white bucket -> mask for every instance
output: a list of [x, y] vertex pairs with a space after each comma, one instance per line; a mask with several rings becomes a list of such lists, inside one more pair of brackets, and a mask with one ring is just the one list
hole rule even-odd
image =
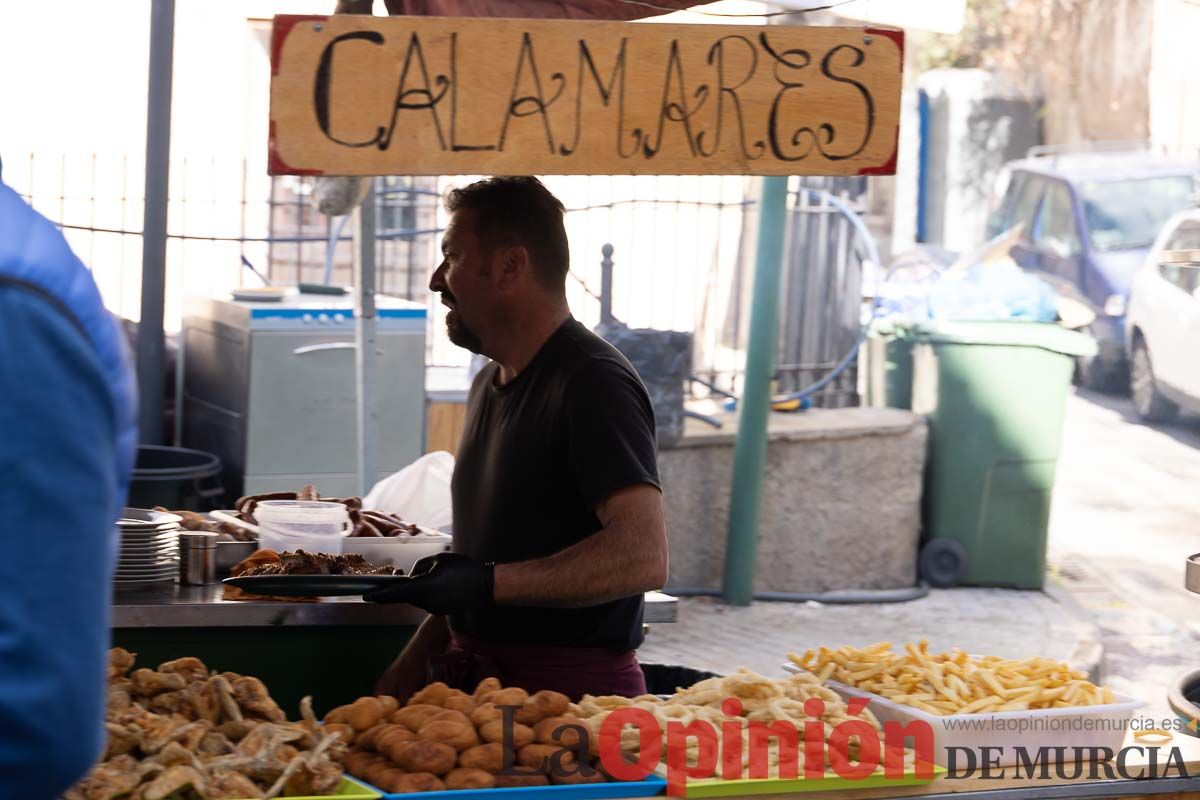
[[340, 503], [315, 501], [274, 500], [259, 502], [254, 508], [254, 515], [260, 527], [260, 547], [274, 550], [278, 552], [304, 550], [313, 553], [341, 554], [343, 537], [349, 532], [350, 522], [346, 507]]

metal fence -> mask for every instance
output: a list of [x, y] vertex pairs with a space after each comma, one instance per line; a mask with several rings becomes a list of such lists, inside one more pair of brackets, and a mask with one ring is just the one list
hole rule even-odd
[[[748, 181], [738, 177], [547, 177], [548, 186], [564, 201], [573, 256], [567, 294], [577, 318], [590, 326], [599, 322], [602, 246], [614, 246], [613, 314], [631, 326], [693, 331], [696, 375], [721, 391], [740, 395], [753, 267], [752, 248], [757, 219]], [[331, 219], [314, 210], [311, 178], [254, 174], [245, 164], [190, 158], [172, 164], [168, 222], [167, 325], [177, 329], [185, 293], [219, 294], [244, 285], [351, 282], [352, 249], [348, 218]], [[109, 306], [122, 317], [135, 318], [139, 307], [143, 176], [137, 159], [32, 155], [4, 161], [4, 179], [42, 213], [59, 223], [76, 252], [91, 268]], [[793, 391], [824, 375], [853, 344], [858, 329], [861, 300], [859, 260], [850, 227], [829, 204], [814, 198], [793, 178], [781, 301], [778, 390]], [[442, 194], [450, 178], [385, 177], [377, 185], [377, 258], [380, 291], [427, 304], [431, 320], [427, 362], [432, 365], [465, 365], [469, 354], [451, 345], [444, 335], [444, 311], [425, 288], [439, 256]], [[829, 191], [859, 209], [865, 200], [865, 179], [805, 179], [803, 185]], [[856, 405], [853, 368], [813, 398], [818, 406]], [[705, 396], [710, 391], [697, 382], [694, 393]]]
[[[857, 241], [851, 223], [825, 196], [831, 194], [860, 215], [866, 212], [867, 178], [861, 177], [793, 180], [789, 200], [790, 214], [783, 267], [779, 342], [776, 361], [779, 391], [792, 392], [808, 387], [833, 369], [856, 344], [861, 326], [862, 270], [861, 242]], [[858, 406], [857, 367], [853, 364], [813, 397], [814, 405], [825, 407]]]

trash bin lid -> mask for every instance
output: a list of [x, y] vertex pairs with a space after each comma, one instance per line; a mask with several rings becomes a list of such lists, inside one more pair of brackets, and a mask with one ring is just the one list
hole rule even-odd
[[913, 327], [912, 334], [917, 338], [937, 344], [956, 344], [994, 346], [1037, 347], [1070, 356], [1094, 356], [1098, 349], [1093, 337], [1064, 327], [1055, 323], [1048, 323], [1014, 320], [971, 322], [930, 320]]

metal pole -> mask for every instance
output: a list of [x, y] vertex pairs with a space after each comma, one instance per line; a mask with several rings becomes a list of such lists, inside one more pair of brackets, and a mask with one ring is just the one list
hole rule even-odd
[[167, 224], [174, 19], [174, 0], [152, 0], [151, 14], [144, 204], [141, 306], [136, 361], [139, 386], [139, 419], [140, 441], [146, 444], [160, 444], [162, 440], [162, 416], [165, 392], [163, 319], [164, 315], [166, 243]]
[[360, 496], [365, 496], [374, 483], [377, 475], [376, 449], [378, 424], [377, 399], [376, 307], [375, 300], [376, 278], [376, 228], [375, 181], [371, 179], [370, 187], [363, 202], [354, 210], [354, 260], [356, 371], [357, 453], [358, 488]]
[[612, 309], [613, 257], [614, 247], [609, 243], [602, 245], [600, 304], [600, 325], [608, 325], [613, 322]]
[[726, 602], [735, 605], [749, 605], [753, 598], [762, 481], [765, 464], [772, 375], [777, 341], [777, 327], [788, 177], [772, 176], [763, 179], [761, 194], [747, 359], [734, 456], [732, 489], [722, 591]]

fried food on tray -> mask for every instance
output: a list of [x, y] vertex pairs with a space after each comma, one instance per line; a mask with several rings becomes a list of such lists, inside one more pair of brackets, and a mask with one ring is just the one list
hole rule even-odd
[[237, 577], [261, 575], [387, 575], [398, 574], [392, 567], [372, 564], [359, 554], [348, 554], [334, 555], [322, 553], [309, 553], [303, 550], [278, 553], [268, 549], [260, 549], [233, 567], [230, 574]]
[[526, 700], [521, 709], [516, 712], [515, 721], [531, 726], [548, 717], [556, 716], [566, 713], [570, 706], [570, 700], [566, 695], [556, 692], [543, 690], [535, 693]]
[[[259, 502], [270, 500], [289, 500], [335, 502], [346, 506], [352, 524], [351, 537], [387, 537], [420, 535], [421, 531], [417, 525], [408, 522], [393, 514], [378, 510], [362, 510], [362, 499], [356, 496], [347, 498], [323, 497], [315, 486], [310, 484], [301, 488], [299, 492], [276, 492], [240, 497], [235, 504], [235, 510], [240, 519], [252, 524], [258, 524], [253, 514]], [[185, 512], [170, 512], [181, 514]]]
[[451, 746], [438, 742], [419, 740], [414, 742], [405, 742], [396, 749], [396, 755], [393, 760], [400, 766], [411, 772], [428, 772], [437, 775], [445, 775], [457, 765], [458, 752]]
[[503, 745], [498, 742], [489, 742], [468, 749], [462, 752], [459, 757], [460, 766], [484, 771], [490, 773], [499, 773], [504, 767], [504, 756]]
[[948, 653], [930, 654], [926, 639], [916, 644], [906, 644], [903, 653], [893, 653], [889, 641], [863, 648], [841, 647], [834, 650], [824, 648], [788, 655], [789, 660], [823, 680], [833, 679], [845, 685], [882, 696], [894, 702], [914, 707], [933, 715], [984, 713], [1096, 705], [1116, 702], [1112, 690], [1089, 683], [1085, 673], [1070, 668], [1067, 664], [1044, 658], [1006, 659], [993, 656], [974, 658], [956, 648]]
[[344, 772], [339, 762], [348, 747], [337, 728], [322, 729], [312, 715], [308, 697], [301, 705], [302, 722], [288, 722], [259, 679], [232, 673], [213, 674], [199, 659], [187, 657], [164, 663], [158, 670], [139, 669], [124, 677], [135, 661], [133, 655], [117, 648], [110, 652], [110, 678], [106, 716], [107, 743], [102, 760], [64, 796], [70, 800], [108, 800], [126, 796], [132, 800], [167, 800], [181, 797], [207, 799], [326, 795], [336, 792]]
[[483, 770], [465, 767], [459, 767], [448, 773], [444, 780], [446, 788], [454, 790], [461, 789], [480, 789], [493, 788], [496, 784], [494, 775]]
[[407, 706], [398, 710], [390, 717], [391, 721], [404, 725], [414, 732], [419, 731], [422, 726], [434, 716], [445, 710], [433, 704], [417, 704]]
[[523, 788], [549, 785], [549, 777], [545, 774], [532, 769], [514, 768], [512, 772], [495, 775], [495, 787], [500, 788]]
[[580, 727], [581, 722], [578, 718], [560, 715], [543, 719], [534, 726], [535, 741], [541, 744], [554, 745], [570, 748], [578, 747], [581, 737]]
[[[568, 697], [554, 692], [538, 692], [531, 696], [523, 688], [504, 688], [494, 677], [483, 680], [471, 695], [437, 682], [414, 694], [405, 706], [384, 717], [387, 721], [357, 733], [351, 751], [342, 758], [347, 771], [386, 791], [396, 792], [542, 786], [555, 782], [567, 784], [605, 781], [605, 775], [593, 767], [594, 758], [585, 752], [579, 761], [580, 732], [588, 733], [588, 722], [571, 714]], [[351, 704], [331, 710], [325, 719], [325, 727], [348, 728], [353, 708], [372, 715], [380, 698], [361, 698]], [[503, 712], [493, 700], [508, 701], [538, 725], [544, 741], [538, 741], [533, 727], [512, 720], [512, 751], [506, 755]], [[562, 728], [561, 742], [551, 735]]]
[[[741, 722], [743, 741], [741, 750], [743, 775], [749, 766], [749, 722], [788, 723], [796, 726], [802, 738], [804, 721], [815, 720], [806, 714], [804, 704], [809, 697], [823, 700], [824, 711], [820, 718], [827, 735], [841, 722], [853, 719], [865, 721], [882, 734], [882, 726], [868, 708], [851, 717], [845, 701], [813, 675], [806, 673], [773, 680], [744, 669], [729, 676], [707, 679], [664, 699], [651, 694], [630, 698], [610, 696], [586, 696], [572, 706], [572, 714], [585, 719], [591, 730], [590, 743], [594, 750], [603, 721], [615, 710], [628, 707], [639, 708], [653, 715], [665, 732], [668, 722], [686, 723], [701, 721], [720, 726], [733, 722]], [[621, 750], [630, 755], [636, 755], [641, 747], [638, 730], [627, 725], [621, 733]], [[735, 697], [742, 705], [742, 713], [736, 717], [727, 716], [723, 707], [724, 701]], [[767, 774], [778, 775], [779, 755], [776, 748], [768, 754]], [[859, 742], [853, 739], [844, 747], [851, 760], [860, 760]], [[699, 741], [689, 740], [686, 747], [690, 764], [699, 754]], [[806, 751], [801, 747], [798, 757], [799, 774], [804, 774]], [[908, 749], [903, 757], [906, 767], [914, 762], [914, 754]], [[828, 768], [830, 747], [823, 747], [824, 767]]]
[[448, 685], [443, 682], [436, 682], [428, 685], [414, 694], [413, 694], [408, 703], [409, 706], [420, 705], [431, 705], [443, 707], [444, 702], [451, 694], [453, 690]]
[[419, 740], [439, 742], [448, 745], [458, 751], [462, 751], [479, 744], [480, 739], [473, 724], [464, 717], [462, 721], [451, 719], [433, 719], [422, 726], [418, 733]]
[[[269, 549], [259, 549], [230, 569], [231, 578], [264, 575], [402, 575], [403, 571], [384, 565], [376, 565], [369, 562], [360, 554], [349, 554], [333, 555], [321, 553], [309, 553], [303, 550], [278, 553]], [[282, 597], [252, 594], [230, 584], [224, 584], [222, 597], [226, 600], [250, 600], [280, 602], [316, 602], [317, 598], [305, 597]]]
[[111, 682], [117, 679], [124, 677], [135, 662], [136, 655], [122, 648], [117, 647], [109, 650], [108, 657], [107, 680]]

